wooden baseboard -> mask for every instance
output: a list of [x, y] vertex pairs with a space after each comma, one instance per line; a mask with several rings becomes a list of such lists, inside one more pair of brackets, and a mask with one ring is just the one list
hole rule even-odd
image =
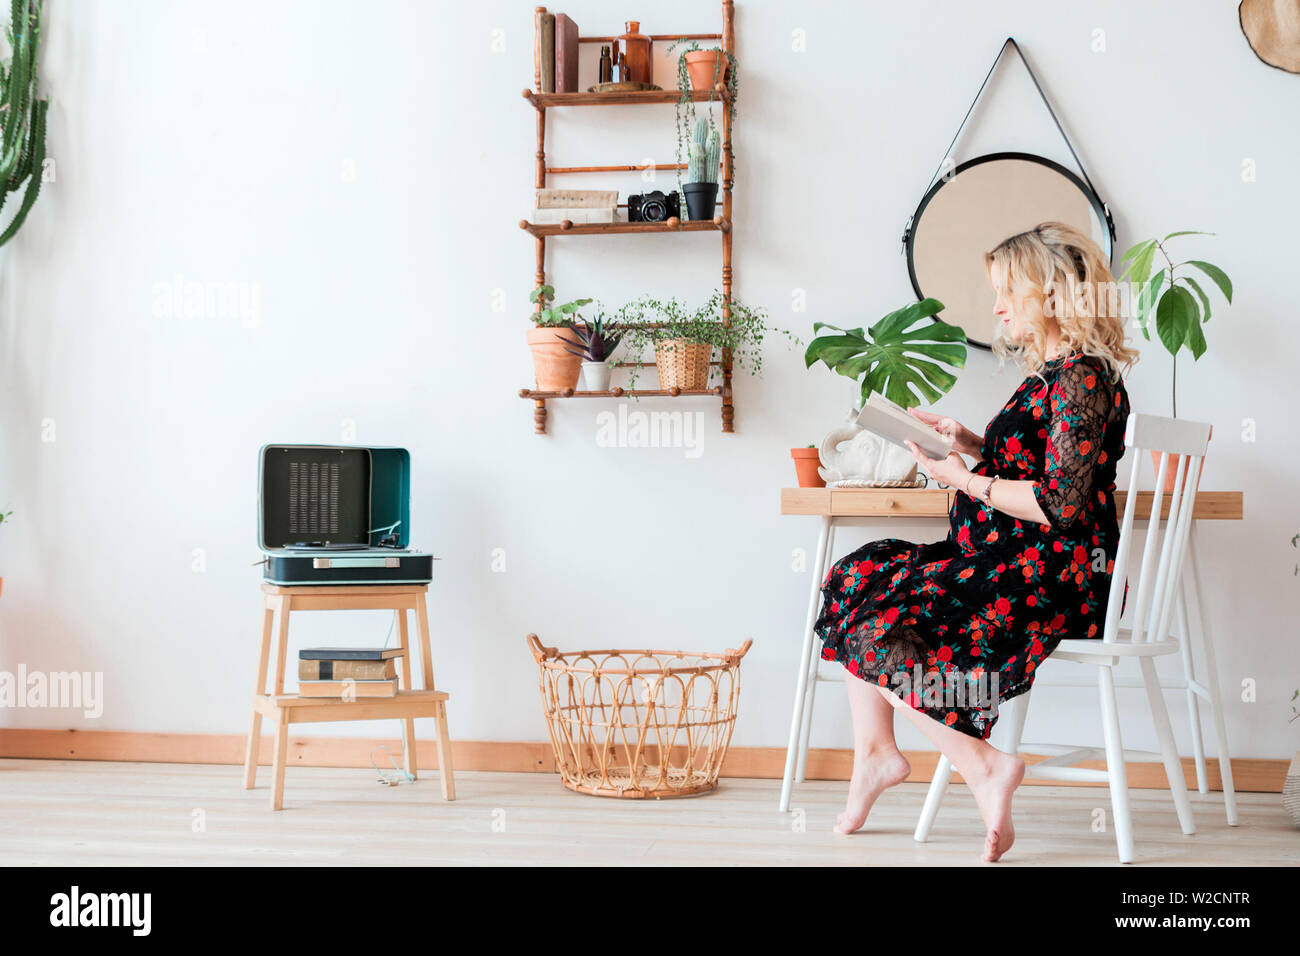
[[[64, 759], [166, 763], [243, 764], [246, 737], [239, 735], [24, 729], [0, 729], [0, 758]], [[556, 773], [556, 766], [549, 742], [459, 740], [452, 743], [454, 765], [458, 770], [475, 771]], [[399, 738], [290, 736], [288, 763], [303, 766], [369, 768], [371, 752], [382, 744], [396, 756], [401, 746]], [[723, 765], [722, 776], [780, 780], [784, 770], [785, 748], [732, 746]], [[1281, 793], [1289, 761], [1282, 759], [1236, 759], [1231, 760], [1236, 790]], [[807, 760], [807, 779], [849, 780], [853, 754], [851, 750], [812, 749]], [[1127, 766], [1128, 782], [1134, 788], [1167, 789], [1167, 783], [1162, 764], [1132, 763]], [[931, 751], [905, 752], [913, 768], [908, 782], [929, 782], [939, 755]], [[418, 740], [417, 751], [419, 769], [437, 770], [436, 741]], [[1206, 762], [1210, 789], [1222, 790], [1217, 760]], [[1189, 788], [1196, 788], [1194, 760], [1185, 756], [1181, 761]], [[1026, 785], [1105, 786], [1099, 783], [1072, 783], [1027, 778]], [[260, 764], [269, 765], [274, 741], [267, 735], [262, 740]], [[1079, 766], [1103, 768], [1100, 762], [1085, 762]], [[1040, 758], [1025, 754], [1030, 763]]]

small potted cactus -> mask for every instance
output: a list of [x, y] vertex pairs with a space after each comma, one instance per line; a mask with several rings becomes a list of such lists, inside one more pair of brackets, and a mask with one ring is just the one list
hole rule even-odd
[[718, 189], [718, 177], [720, 166], [720, 135], [717, 129], [710, 130], [707, 120], [702, 117], [696, 123], [693, 139], [689, 147], [688, 172], [688, 181], [682, 184], [689, 220], [708, 220], [713, 218]]

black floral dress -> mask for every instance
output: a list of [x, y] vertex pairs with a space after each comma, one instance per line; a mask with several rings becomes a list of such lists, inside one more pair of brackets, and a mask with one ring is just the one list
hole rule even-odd
[[[871, 542], [838, 561], [827, 574], [816, 632], [823, 642], [822, 659], [838, 661], [858, 677], [887, 687], [920, 711], [968, 735], [987, 739], [997, 718], [998, 704], [1031, 689], [1036, 669], [1064, 638], [1101, 638], [1119, 532], [1113, 493], [1130, 405], [1122, 380], [1112, 381], [1103, 361], [1078, 352], [1049, 361], [1039, 374], [1027, 378], [987, 426], [975, 474], [1034, 482], [1034, 495], [1050, 524], [1013, 518], [955, 488], [948, 537], [932, 544], [886, 539]], [[986, 481], [976, 477], [970, 490], [982, 493]]]

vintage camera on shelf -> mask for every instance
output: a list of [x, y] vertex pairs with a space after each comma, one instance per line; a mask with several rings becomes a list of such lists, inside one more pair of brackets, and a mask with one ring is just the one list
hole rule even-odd
[[640, 194], [628, 195], [628, 222], [662, 222], [675, 217], [680, 218], [680, 206], [678, 194], [674, 192], [666, 194], [661, 191], [656, 190]]

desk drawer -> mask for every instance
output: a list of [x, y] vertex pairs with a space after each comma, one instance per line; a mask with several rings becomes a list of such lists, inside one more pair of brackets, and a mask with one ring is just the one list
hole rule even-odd
[[951, 504], [951, 492], [937, 489], [830, 489], [832, 516], [948, 516]]

